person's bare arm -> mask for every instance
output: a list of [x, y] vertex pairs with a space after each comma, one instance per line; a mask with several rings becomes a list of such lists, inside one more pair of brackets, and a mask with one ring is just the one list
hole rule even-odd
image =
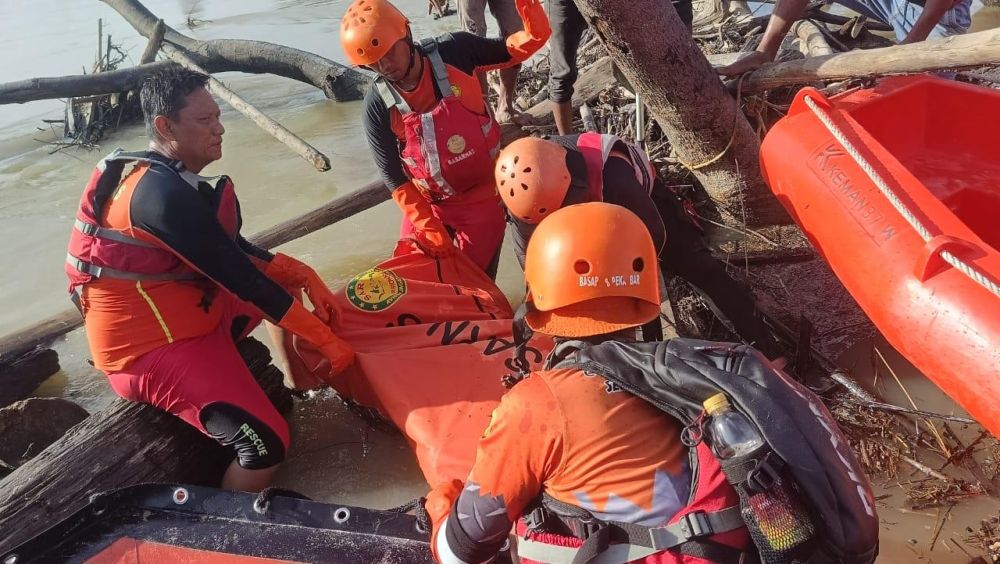
[[[778, 0], [769, 21], [761, 42], [756, 51], [740, 59], [734, 63], [716, 69], [721, 76], [736, 76], [748, 71], [754, 70], [765, 64], [773, 61], [777, 54], [783, 40], [794, 22], [801, 17], [809, 0]], [[946, 0], [928, 0], [928, 2], [935, 1], [948, 1]]]
[[901, 43], [905, 44], [910, 43], [919, 42], [925, 40], [944, 15], [951, 7], [953, 3], [952, 0], [926, 0], [923, 11], [907, 35]]

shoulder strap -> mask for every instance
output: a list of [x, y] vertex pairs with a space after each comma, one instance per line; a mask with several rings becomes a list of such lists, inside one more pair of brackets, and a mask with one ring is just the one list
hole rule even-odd
[[[423, 39], [419, 44], [421, 52], [428, 57], [437, 87], [442, 97], [450, 96], [452, 92], [448, 78], [447, 69], [439, 53], [437, 38]], [[402, 114], [412, 113], [412, 109], [393, 87], [382, 77], [377, 77], [374, 82], [374, 86], [387, 108], [395, 108]]]
[[636, 174], [637, 179], [646, 190], [648, 194], [651, 193], [655, 180], [655, 170], [644, 151], [635, 145], [623, 140]]
[[442, 98], [447, 97], [452, 95], [452, 91], [448, 77], [447, 68], [440, 55], [438, 48], [438, 42], [436, 38], [423, 39], [420, 44], [421, 49], [428, 58], [436, 84]]
[[380, 77], [375, 80], [374, 85], [381, 98], [388, 109], [395, 107], [401, 114], [407, 114], [412, 112], [412, 110], [405, 100], [401, 97], [395, 89], [391, 86], [382, 78]]
[[101, 174], [99, 181], [92, 194], [90, 204], [96, 218], [101, 217], [105, 204], [117, 188], [122, 178], [125, 165], [135, 162], [164, 165], [179, 174], [184, 168], [180, 161], [171, 160], [150, 151], [143, 151], [127, 152], [120, 148], [116, 149], [98, 163], [97, 167]]

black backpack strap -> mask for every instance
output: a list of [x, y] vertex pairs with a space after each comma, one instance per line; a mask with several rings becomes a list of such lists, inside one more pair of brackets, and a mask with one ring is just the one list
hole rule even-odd
[[[707, 537], [745, 527], [739, 506], [732, 506], [716, 512], [693, 511], [685, 515], [675, 523], [656, 527], [613, 521], [601, 521], [585, 509], [561, 502], [543, 494], [541, 501], [524, 516], [528, 528], [534, 530], [546, 530], [583, 539], [584, 543], [572, 556], [571, 564], [579, 564], [603, 561], [602, 555], [611, 549], [626, 555], [631, 560], [666, 550], [672, 550], [718, 562], [738, 562], [744, 551], [709, 541]], [[529, 552], [518, 551], [525, 557], [545, 561], [565, 561], [569, 554], [564, 546], [548, 550], [544, 544], [534, 541], [525, 547]]]
[[722, 470], [730, 484], [735, 486], [741, 484], [754, 493], [761, 493], [769, 490], [781, 480], [781, 473], [787, 464], [769, 448], [763, 446], [760, 451], [739, 458], [721, 461]]

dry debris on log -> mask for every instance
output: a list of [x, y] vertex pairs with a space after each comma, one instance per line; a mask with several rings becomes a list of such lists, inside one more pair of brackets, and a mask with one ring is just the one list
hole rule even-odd
[[[142, 115], [137, 88], [140, 82], [134, 69], [118, 69], [127, 57], [118, 44], [113, 43], [110, 33], [105, 39], [101, 32], [101, 24], [99, 19], [99, 47], [96, 61], [88, 76], [97, 78], [89, 84], [103, 87], [97, 89], [105, 92], [117, 80], [122, 79], [133, 86], [109, 93], [96, 93], [91, 95], [89, 89], [76, 90], [76, 95], [67, 99], [64, 116], [62, 140], [46, 142], [53, 146], [53, 154], [68, 147], [78, 146], [90, 149], [94, 149], [105, 134], [116, 129], [122, 124], [130, 123]], [[50, 126], [59, 122], [48, 120]], [[33, 83], [36, 88], [44, 85]], [[57, 85], [47, 84], [52, 87]]]
[[966, 542], [979, 546], [986, 552], [990, 562], [1000, 562], [1000, 516], [994, 516], [989, 519], [983, 520], [979, 529], [974, 531], [970, 529], [970, 535], [966, 538]]

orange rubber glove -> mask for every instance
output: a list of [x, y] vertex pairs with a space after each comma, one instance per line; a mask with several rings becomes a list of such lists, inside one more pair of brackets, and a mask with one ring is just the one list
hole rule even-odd
[[329, 325], [335, 323], [339, 313], [337, 303], [334, 295], [313, 268], [298, 260], [279, 252], [275, 254], [273, 258], [264, 271], [265, 275], [271, 278], [280, 285], [297, 289], [304, 289], [314, 307], [316, 314], [321, 321]]
[[509, 65], [519, 64], [530, 57], [542, 47], [548, 40], [551, 34], [551, 30], [548, 18], [539, 0], [515, 0], [515, 6], [524, 26], [524, 30], [512, 34], [506, 38], [506, 45], [512, 60]]
[[334, 334], [331, 329], [316, 316], [305, 308], [299, 300], [293, 300], [292, 305], [282, 319], [278, 322], [279, 326], [307, 340], [317, 347], [319, 351], [330, 363], [333, 375], [339, 373], [348, 367], [354, 361], [354, 350], [348, 343]]
[[395, 189], [392, 193], [392, 197], [399, 206], [408, 220], [413, 224], [417, 241], [420, 246], [427, 254], [437, 257], [445, 255], [456, 250], [452, 239], [445, 226], [433, 213], [430, 202], [423, 196], [412, 182], [408, 182]]
[[443, 523], [450, 513], [453, 506], [463, 490], [464, 484], [459, 480], [456, 479], [439, 484], [426, 496], [425, 508], [432, 523], [431, 549], [436, 561], [440, 562], [440, 558], [437, 552], [437, 537]]

